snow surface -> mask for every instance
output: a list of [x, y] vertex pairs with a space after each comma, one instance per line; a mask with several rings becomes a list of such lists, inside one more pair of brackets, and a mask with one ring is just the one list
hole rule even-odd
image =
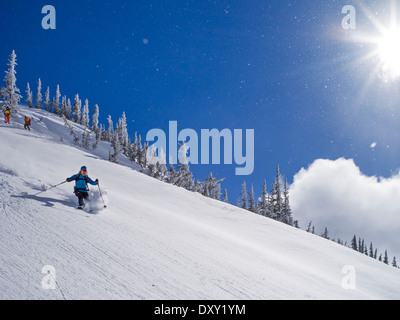
[[[109, 145], [101, 142], [97, 151], [89, 152], [75, 147], [61, 119], [44, 111], [21, 107], [19, 118], [10, 126], [0, 123], [1, 142], [0, 147], [0, 299], [216, 299], [220, 300], [311, 299], [400, 299], [400, 271], [336, 243], [235, 207], [159, 181], [137, 171], [135, 165], [121, 158], [121, 166], [107, 161]], [[104, 210], [97, 187], [91, 186], [91, 213], [76, 210], [77, 200], [73, 193], [73, 183], [65, 184], [36, 196], [34, 194], [59, 183], [77, 172], [82, 165], [87, 165], [91, 179], [99, 179], [108, 208]], [[356, 289], [344, 289], [341, 285], [347, 275], [341, 271], [349, 265], [355, 272]], [[55, 290], [47, 289], [41, 282], [48, 276], [43, 268], [49, 265], [55, 268]], [[33, 117], [31, 133], [23, 129], [21, 117], [26, 114]]]

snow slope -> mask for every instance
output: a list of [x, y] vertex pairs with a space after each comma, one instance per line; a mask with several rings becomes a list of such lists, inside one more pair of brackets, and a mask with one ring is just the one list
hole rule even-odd
[[[371, 259], [343, 246], [291, 227], [159, 181], [140, 173], [128, 165], [116, 165], [105, 160], [108, 156], [108, 145], [103, 142], [95, 153], [89, 153], [72, 145], [70, 136], [61, 119], [45, 112], [21, 107], [21, 113], [33, 116], [33, 132], [23, 130], [20, 118], [11, 126], [0, 123], [0, 199], [0, 299], [258, 299], [400, 299], [400, 270]], [[88, 166], [90, 177], [100, 179], [108, 209], [104, 210], [96, 187], [92, 187], [92, 214], [75, 210], [77, 199], [72, 193], [73, 184], [66, 184], [34, 197], [44, 187], [49, 187], [76, 173], [82, 165]], [[346, 290], [341, 286], [346, 274], [341, 272], [346, 265], [354, 268], [356, 289]], [[47, 274], [41, 271], [47, 264], [55, 268], [55, 289], [49, 290], [41, 285]]]

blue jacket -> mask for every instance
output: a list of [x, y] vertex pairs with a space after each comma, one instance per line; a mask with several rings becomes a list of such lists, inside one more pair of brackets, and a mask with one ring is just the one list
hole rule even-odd
[[88, 189], [87, 183], [89, 183], [92, 185], [97, 185], [97, 183], [87, 176], [84, 176], [79, 173], [78, 173], [69, 178], [67, 178], [67, 181], [71, 182], [72, 181], [76, 181], [75, 186], [78, 192], [88, 193], [89, 190]]

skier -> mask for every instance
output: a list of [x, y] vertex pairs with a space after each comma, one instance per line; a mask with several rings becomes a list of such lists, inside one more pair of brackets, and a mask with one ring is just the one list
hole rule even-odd
[[11, 124], [10, 123], [10, 118], [11, 112], [9, 107], [7, 107], [4, 113], [5, 117], [5, 123]]
[[27, 117], [25, 115], [25, 120], [24, 129], [27, 130], [31, 130], [30, 128], [31, 124], [31, 120]]
[[99, 180], [97, 178], [94, 182], [88, 175], [87, 167], [86, 166], [82, 166], [80, 172], [76, 174], [71, 177], [66, 179], [67, 182], [76, 181], [74, 191], [75, 195], [78, 197], [79, 203], [78, 209], [82, 210], [85, 205], [84, 199], [88, 199], [89, 198], [89, 194], [88, 183], [92, 185], [97, 185], [99, 184]]

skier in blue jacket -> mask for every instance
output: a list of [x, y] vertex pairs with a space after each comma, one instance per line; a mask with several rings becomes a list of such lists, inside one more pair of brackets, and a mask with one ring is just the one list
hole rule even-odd
[[66, 179], [67, 182], [70, 182], [75, 181], [75, 185], [74, 192], [77, 197], [78, 197], [79, 203], [78, 209], [82, 209], [85, 204], [84, 199], [88, 199], [89, 197], [89, 192], [88, 183], [92, 185], [97, 185], [99, 184], [99, 180], [97, 178], [94, 182], [88, 175], [87, 167], [83, 166], [78, 174], [76, 174], [71, 177]]

